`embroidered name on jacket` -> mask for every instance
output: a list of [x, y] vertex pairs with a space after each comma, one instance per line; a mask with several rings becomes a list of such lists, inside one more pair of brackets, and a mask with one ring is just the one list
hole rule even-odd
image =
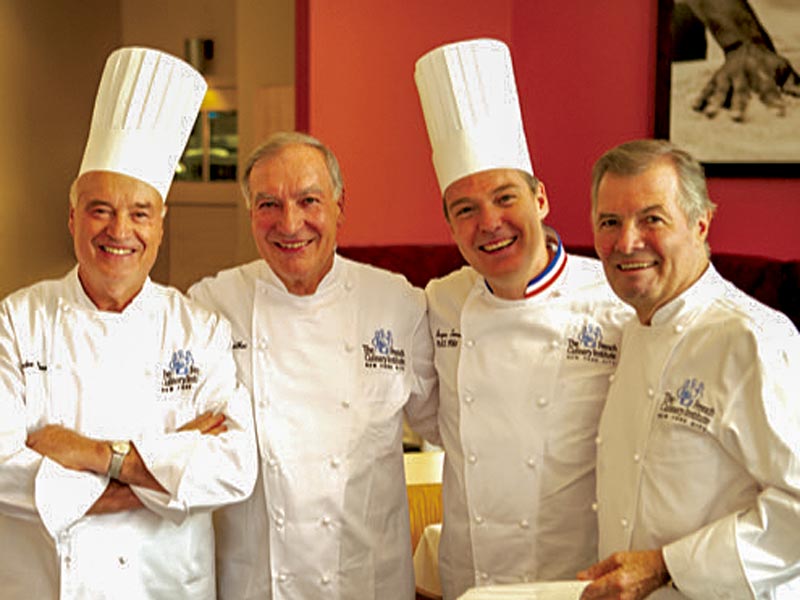
[[669, 391], [665, 392], [664, 398], [660, 404], [657, 415], [657, 419], [688, 426], [701, 431], [708, 432], [711, 423], [715, 415], [715, 408], [702, 403], [705, 386], [703, 382], [693, 378], [685, 380], [676, 393]]
[[200, 372], [199, 368], [195, 365], [193, 356], [190, 350], [176, 350], [172, 355], [168, 369], [164, 369], [162, 373], [162, 384], [161, 389], [162, 393], [170, 393], [176, 390], [190, 390], [197, 384]]
[[435, 335], [435, 343], [437, 348], [453, 348], [458, 347], [461, 339], [461, 333], [451, 328], [449, 331], [442, 331], [441, 329], [437, 328]]
[[20, 370], [24, 371], [35, 368], [39, 371], [43, 372], [47, 371], [47, 365], [42, 363], [38, 361], [25, 360], [20, 365]]
[[610, 344], [604, 343], [602, 329], [599, 325], [589, 324], [584, 324], [576, 336], [568, 336], [567, 341], [566, 356], [567, 360], [580, 360], [588, 362], [604, 364], [616, 364], [618, 356], [618, 348], [617, 344]]
[[362, 344], [364, 359], [364, 366], [368, 369], [380, 369], [394, 371], [405, 371], [405, 354], [404, 350], [393, 347], [393, 338], [391, 330], [377, 329], [374, 334], [369, 344]]

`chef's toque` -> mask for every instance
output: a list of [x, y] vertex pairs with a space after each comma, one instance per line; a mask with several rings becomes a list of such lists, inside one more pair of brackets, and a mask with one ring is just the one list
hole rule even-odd
[[95, 170], [116, 172], [135, 178], [153, 186], [165, 201], [174, 175], [176, 166], [191, 132], [207, 87], [201, 75], [185, 62], [161, 51], [144, 48], [122, 48], [113, 52], [107, 59], [96, 98], [87, 144], [78, 175]]
[[504, 168], [518, 169], [533, 175], [533, 170], [527, 146], [509, 49], [503, 42], [491, 39], [476, 39], [445, 45], [428, 52], [416, 62], [415, 79], [432, 149], [432, 159], [442, 195], [450, 184], [468, 175], [489, 169]]

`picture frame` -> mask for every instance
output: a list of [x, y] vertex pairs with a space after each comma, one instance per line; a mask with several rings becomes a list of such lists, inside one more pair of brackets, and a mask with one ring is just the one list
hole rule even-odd
[[[655, 92], [655, 137], [669, 140], [694, 155], [703, 164], [707, 176], [728, 177], [800, 177], [800, 97], [781, 94], [786, 109], [784, 116], [780, 116], [761, 102], [757, 95], [751, 96], [741, 122], [733, 120], [729, 109], [723, 109], [711, 119], [692, 106], [713, 74], [725, 62], [725, 54], [686, 3], [676, 3], [672, 0], [658, 0], [657, 53]], [[787, 59], [798, 73], [800, 65], [800, 3], [783, 0], [747, 0], [772, 39], [777, 53]]]

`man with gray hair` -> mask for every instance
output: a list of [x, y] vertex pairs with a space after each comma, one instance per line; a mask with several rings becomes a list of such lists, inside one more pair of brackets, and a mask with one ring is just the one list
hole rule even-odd
[[189, 295], [229, 318], [233, 325], [235, 354], [240, 377], [252, 392], [261, 460], [261, 479], [251, 500], [217, 513], [219, 597], [223, 600], [262, 599], [334, 599], [411, 600], [415, 594], [401, 438], [404, 413], [412, 426], [429, 439], [437, 440], [435, 374], [423, 292], [411, 286], [403, 277], [340, 257], [335, 252], [337, 231], [343, 219], [344, 199], [342, 178], [336, 157], [322, 142], [302, 133], [277, 133], [251, 153], [243, 173], [242, 187], [250, 214], [253, 237], [262, 258], [194, 284]]
[[597, 471], [600, 556], [609, 557], [581, 573], [580, 578], [593, 580], [581, 598], [642, 598], [669, 582], [688, 598], [797, 598], [800, 591], [800, 547], [797, 533], [800, 522], [800, 410], [796, 398], [800, 335], [786, 316], [755, 301], [720, 277], [709, 260], [707, 237], [715, 206], [709, 198], [701, 165], [688, 154], [665, 141], [641, 140], [622, 144], [604, 154], [593, 167], [592, 212], [596, 249], [610, 284], [619, 297], [634, 308], [638, 317], [625, 326], [619, 363], [600, 422]]

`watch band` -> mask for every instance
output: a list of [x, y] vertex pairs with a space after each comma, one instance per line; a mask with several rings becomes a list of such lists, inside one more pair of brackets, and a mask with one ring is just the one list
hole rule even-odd
[[127, 441], [116, 441], [110, 443], [112, 453], [108, 471], [107, 474], [109, 478], [118, 479], [120, 475], [125, 457], [126, 457], [130, 450], [130, 443]]

